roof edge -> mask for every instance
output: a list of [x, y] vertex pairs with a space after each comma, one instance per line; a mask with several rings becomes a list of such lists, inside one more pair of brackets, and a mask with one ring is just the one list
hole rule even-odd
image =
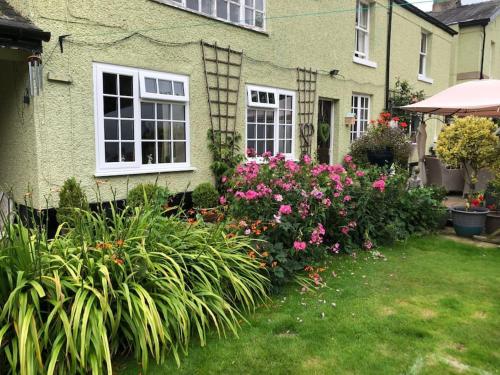
[[442, 22], [404, 0], [393, 0], [394, 2], [410, 12], [423, 19], [453, 36], [459, 33]]

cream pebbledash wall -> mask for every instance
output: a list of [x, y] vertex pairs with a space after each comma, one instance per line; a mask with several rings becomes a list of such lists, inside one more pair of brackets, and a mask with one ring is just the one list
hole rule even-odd
[[[46, 80], [44, 92], [34, 103], [37, 157], [39, 168], [36, 174], [24, 172], [24, 179], [37, 185], [41, 196], [50, 195], [52, 205], [57, 205], [57, 194], [53, 193], [69, 176], [76, 176], [81, 181], [91, 201], [95, 197], [96, 179], [100, 184], [102, 199], [112, 199], [111, 188], [116, 189], [117, 198], [125, 197], [127, 188], [142, 182], [160, 182], [174, 191], [184, 191], [212, 178], [209, 168], [211, 156], [207, 148], [206, 133], [210, 125], [200, 44], [176, 45], [171, 43], [198, 42], [202, 39], [245, 52], [243, 63], [238, 113], [238, 130], [244, 137], [246, 104], [244, 85], [251, 84], [281, 88], [295, 91], [297, 87], [295, 66], [321, 70], [317, 86], [317, 97], [336, 100], [333, 159], [338, 162], [349, 149], [349, 128], [343, 124], [345, 114], [351, 111], [351, 93], [371, 95], [370, 117], [374, 119], [384, 106], [384, 89], [387, 16], [387, 2], [374, 2], [371, 6], [370, 60], [377, 63], [377, 69], [353, 63], [355, 8], [355, 1], [333, 2], [329, 0], [306, 1], [266, 0], [267, 29], [265, 33], [252, 31], [177, 9], [155, 0], [127, 0], [119, 2], [40, 0], [24, 5], [23, 14], [29, 14], [38, 26], [52, 33], [52, 41], [44, 46], [45, 72], [58, 80]], [[190, 100], [191, 164], [197, 170], [188, 172], [106, 177], [95, 177], [96, 168], [93, 69], [96, 62], [188, 75], [190, 79]], [[429, 96], [449, 86], [449, 66], [454, 37], [396, 5], [394, 20], [391, 74], [391, 83], [398, 76], [425, 90]], [[420, 29], [428, 29], [433, 35], [431, 66], [433, 85], [417, 81]], [[58, 36], [66, 34], [63, 54], [59, 51]], [[299, 132], [296, 126], [295, 156], [299, 157]], [[339, 68], [341, 76], [332, 79], [327, 72]], [[35, 205], [42, 207], [46, 204], [40, 197]]]

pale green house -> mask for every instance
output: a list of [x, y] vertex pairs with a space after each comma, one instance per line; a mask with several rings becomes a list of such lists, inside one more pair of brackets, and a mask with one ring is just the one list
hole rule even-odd
[[[455, 83], [450, 67], [455, 56], [456, 31], [402, 0], [361, 1], [209, 0], [136, 0], [89, 2], [46, 0], [29, 1], [7, 0], [11, 10], [38, 29], [51, 32], [51, 41], [42, 38], [43, 86], [39, 94], [25, 91], [30, 88], [26, 52], [4, 45], [0, 52], [2, 98], [0, 110], [0, 185], [4, 190], [12, 188], [16, 200], [20, 202], [29, 190], [36, 208], [57, 205], [57, 191], [67, 177], [77, 176], [92, 201], [97, 183], [104, 199], [112, 199], [111, 187], [116, 190], [116, 198], [125, 198], [127, 187], [156, 180], [179, 192], [213, 179], [210, 170], [211, 156], [207, 148], [207, 132], [210, 127], [235, 129], [242, 136], [241, 149], [254, 148], [258, 151], [282, 152], [296, 160], [304, 149], [315, 155], [318, 151], [317, 122], [329, 123], [329, 140], [321, 144], [320, 156], [328, 163], [338, 162], [348, 152], [350, 143], [365, 131], [369, 121], [384, 109], [388, 91], [399, 76], [431, 95]], [[429, 140], [433, 139], [439, 130], [437, 126], [428, 126]]]

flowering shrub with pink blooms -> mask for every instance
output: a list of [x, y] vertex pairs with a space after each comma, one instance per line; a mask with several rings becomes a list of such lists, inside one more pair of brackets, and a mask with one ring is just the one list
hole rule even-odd
[[[292, 278], [297, 271], [305, 269], [326, 254], [336, 254], [343, 251], [348, 253], [354, 248], [370, 249], [385, 242], [403, 238], [413, 232], [430, 226], [419, 208], [413, 205], [412, 200], [429, 199], [425, 209], [439, 205], [441, 201], [433, 200], [427, 188], [415, 192], [407, 191], [406, 182], [408, 175], [404, 170], [390, 175], [387, 170], [379, 168], [361, 170], [355, 165], [351, 156], [345, 156], [343, 165], [314, 164], [310, 157], [305, 157], [299, 162], [288, 160], [282, 155], [273, 157], [263, 154], [264, 163], [248, 162], [236, 167], [234, 175], [224, 182], [227, 193], [219, 200], [226, 203], [227, 212], [232, 221], [231, 226], [238, 232], [258, 240], [257, 245], [263, 256], [261, 266], [270, 272], [274, 284]], [[414, 223], [423, 220], [424, 225]]]
[[[355, 176], [353, 170], [348, 170], [340, 164], [336, 165], [314, 164], [310, 157], [306, 156], [299, 162], [285, 159], [283, 155], [272, 157], [264, 154], [265, 163], [258, 164], [252, 161], [238, 166], [233, 177], [227, 183], [227, 193], [224, 199], [228, 201], [229, 214], [238, 220], [242, 232], [266, 241], [265, 249], [269, 256], [266, 261], [269, 268], [278, 278], [287, 277], [302, 269], [312, 260], [328, 252], [339, 252], [344, 243], [348, 242], [348, 234], [356, 224], [347, 218], [351, 198], [348, 192]], [[259, 228], [252, 231], [250, 226], [257, 221], [261, 222]]]

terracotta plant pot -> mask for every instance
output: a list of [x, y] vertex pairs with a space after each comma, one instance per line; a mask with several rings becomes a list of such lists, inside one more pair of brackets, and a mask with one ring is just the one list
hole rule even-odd
[[485, 227], [486, 217], [489, 212], [487, 208], [480, 207], [467, 209], [463, 206], [456, 206], [451, 208], [453, 224], [455, 231], [458, 236], [467, 237], [471, 237], [475, 235], [480, 235]]
[[489, 235], [495, 233], [495, 232], [500, 230], [500, 211], [492, 211], [487, 214], [485, 226], [485, 233]]

